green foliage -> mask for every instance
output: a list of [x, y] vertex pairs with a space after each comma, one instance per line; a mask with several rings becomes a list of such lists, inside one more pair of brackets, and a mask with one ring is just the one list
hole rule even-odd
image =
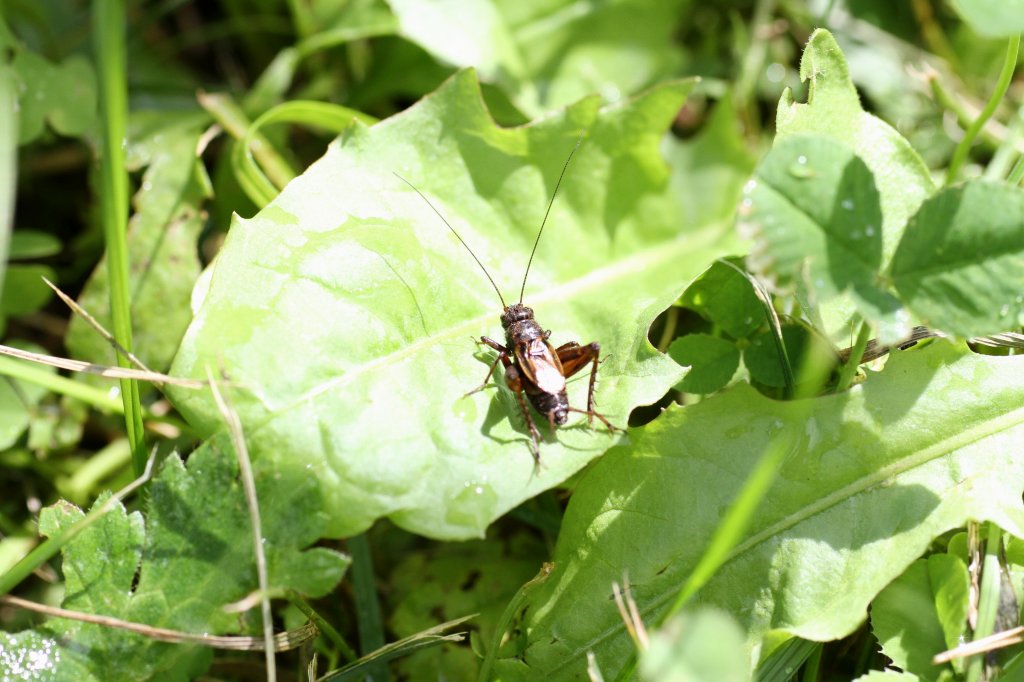
[[925, 202], [911, 221], [893, 261], [892, 274], [895, 287], [906, 303], [930, 325], [963, 336], [978, 336], [1024, 325], [1024, 189], [999, 183], [970, 181], [961, 186], [943, 189]]
[[564, 1], [520, 3], [513, 0], [473, 0], [469, 2], [424, 3], [413, 0], [393, 0], [390, 4], [398, 20], [400, 33], [443, 61], [458, 67], [476, 67], [485, 79], [497, 83], [525, 115], [532, 116], [564, 106], [596, 91], [613, 103], [626, 93], [635, 92], [672, 72], [679, 62], [679, 53], [671, 44], [671, 32], [684, 0], [653, 3], [623, 2], [604, 3], [592, 11], [580, 12]]
[[[368, 129], [357, 126], [253, 220], [237, 222], [222, 249], [197, 316], [172, 367], [174, 374], [199, 377], [222, 363], [232, 380], [246, 387], [233, 395], [255, 456], [289, 464], [304, 462], [318, 472], [332, 517], [329, 534], [349, 536], [385, 515], [409, 530], [439, 538], [473, 538], [509, 508], [564, 480], [618, 439], [578, 423], [548, 436], [541, 448], [541, 468], [533, 472], [525, 428], [513, 396], [502, 384], [465, 398], [486, 373], [493, 354], [474, 355], [474, 335], [499, 336], [500, 303], [483, 275], [428, 205], [393, 175], [399, 173], [430, 197], [488, 268], [509, 303], [515, 300], [534, 238], [562, 164], [581, 130], [587, 132], [560, 193], [531, 270], [524, 300], [552, 330], [555, 346], [571, 339], [600, 341], [604, 356], [598, 390], [599, 409], [621, 425], [633, 407], [657, 400], [683, 373], [646, 341], [645, 330], [714, 255], [720, 229], [678, 231], [679, 204], [667, 192], [667, 172], [657, 142], [692, 85], [684, 82], [660, 87], [628, 104], [601, 109], [593, 98], [526, 128], [500, 130], [486, 114], [472, 72], [464, 72], [405, 113]], [[219, 428], [219, 418], [207, 394], [174, 390], [175, 403], [204, 434]], [[585, 407], [587, 380], [570, 381], [570, 403]]]
[[[848, 71], [846, 60], [830, 32], [819, 30], [812, 35], [801, 58], [800, 78], [808, 83], [808, 99], [806, 104], [797, 103], [788, 89], [779, 102], [776, 121], [778, 144], [790, 136], [805, 134], [823, 135], [843, 144], [865, 164], [875, 180], [881, 214], [881, 254], [869, 256], [883, 270], [887, 268], [907, 222], [934, 188], [932, 177], [914, 149], [889, 125], [863, 110]], [[803, 291], [802, 296], [810, 305], [805, 306], [819, 328], [834, 340], [844, 340], [854, 333], [851, 325], [854, 313], [866, 303], [862, 300], [859, 305], [849, 294], [818, 301], [812, 292]], [[899, 338], [909, 325], [898, 317], [878, 329], [882, 337], [890, 341]], [[760, 260], [765, 269], [755, 266], [755, 273], [772, 275], [771, 263]], [[837, 180], [843, 177], [830, 168], [829, 174]], [[854, 210], [860, 212], [869, 208], [855, 204]], [[860, 226], [866, 233], [869, 222]]]
[[[256, 588], [249, 520], [233, 454], [225, 438], [212, 440], [190, 456], [187, 469], [175, 455], [166, 460], [159, 476], [151, 483], [145, 521], [139, 512], [127, 513], [119, 504], [64, 546], [62, 567], [67, 587], [63, 607], [191, 633], [251, 631], [241, 616], [222, 609]], [[17, 661], [0, 654], [0, 675], [11, 676], [35, 659], [48, 662], [48, 680], [96, 679], [147, 680], [161, 673], [167, 679], [186, 679], [209, 664], [210, 649], [178, 647], [146, 639], [140, 635], [93, 624], [56, 620], [40, 631], [20, 633], [1, 645], [18, 650]], [[348, 560], [327, 548], [306, 548], [323, 533], [323, 517], [315, 483], [298, 471], [257, 476], [271, 590], [293, 589], [314, 597], [329, 592], [341, 577]], [[40, 521], [40, 532], [53, 536], [83, 517], [81, 510], [63, 502], [45, 510]], [[32, 651], [26, 662], [23, 652]]]
[[669, 409], [660, 419], [632, 434], [632, 444], [611, 449], [578, 483], [566, 514], [548, 580], [529, 595], [497, 667], [502, 679], [570, 679], [584, 671], [587, 651], [593, 651], [606, 678], [619, 672], [632, 647], [610, 595], [611, 584], [627, 572], [642, 617], [652, 620], [667, 606], [705, 549], [699, 539], [708, 538], [756, 459], [776, 438], [793, 438], [793, 446], [751, 529], [699, 595], [699, 603], [721, 607], [739, 619], [755, 657], [761, 637], [773, 629], [820, 641], [846, 636], [859, 626], [873, 598], [925, 550], [936, 535], [974, 519], [992, 519], [1014, 534], [1024, 532], [1024, 511], [1019, 502], [1024, 479], [1024, 465], [1012, 456], [1024, 441], [1024, 370], [1014, 358], [984, 358], [945, 343], [892, 357], [884, 370], [847, 393], [813, 399], [811, 404], [772, 402], [742, 384], [691, 407]]
[[[5, 3], [0, 22], [0, 249], [4, 345], [107, 364], [124, 363], [89, 325], [64, 311], [39, 276], [55, 281], [153, 368], [195, 378], [221, 375], [250, 446], [276, 631], [312, 620], [322, 632], [310, 647], [276, 655], [278, 677], [306, 668], [315, 650], [321, 679], [401, 679], [1020, 680], [1021, 648], [933, 666], [934, 654], [1018, 623], [1024, 572], [1024, 366], [1024, 245], [1021, 92], [1013, 81], [1024, 11], [1019, 2], [647, 2], [331, 0], [151, 4], [30, 2]], [[261, 615], [223, 608], [258, 596], [252, 531], [235, 455], [209, 391], [172, 385], [114, 384], [0, 356], [0, 594], [193, 634], [261, 634]], [[571, 340], [602, 344], [596, 408], [627, 433], [590, 429], [582, 413], [554, 433], [540, 414], [541, 464], [534, 468], [526, 425], [499, 365], [484, 390], [468, 396], [497, 358], [479, 336], [501, 339], [499, 296], [433, 208], [444, 214], [513, 303], [559, 172], [580, 137], [523, 291], [555, 346]], [[108, 626], [30, 613], [8, 600], [0, 605], [0, 679], [229, 679], [263, 657], [158, 641]], [[163, 465], [142, 494], [103, 516], [79, 510], [104, 504], [153, 447]], [[586, 407], [589, 366], [567, 382], [572, 406]], [[915, 324], [950, 337], [899, 349]], [[633, 611], [624, 619], [612, 594], [615, 582]]]
[[1011, 37], [1024, 32], [1024, 3], [1020, 0], [953, 0], [952, 5], [963, 18], [978, 32], [989, 37]]
[[694, 393], [712, 393], [724, 387], [733, 376], [739, 364], [740, 354], [735, 345], [727, 340], [704, 334], [692, 334], [674, 341], [668, 350], [669, 356], [678, 363], [692, 368], [678, 385], [679, 390]]
[[906, 571], [883, 590], [873, 602], [871, 613], [872, 628], [885, 654], [902, 670], [913, 673], [923, 680], [948, 679], [953, 671], [952, 665], [935, 666], [931, 659], [934, 655], [958, 645], [966, 629], [969, 580], [967, 568], [960, 558], [946, 554], [938, 554], [914, 562]]
[[750, 679], [750, 669], [745, 659], [743, 647], [744, 632], [727, 613], [711, 609], [702, 609], [692, 613], [683, 613], [669, 620], [664, 627], [652, 635], [650, 645], [644, 654], [640, 663], [640, 678], [653, 682], [683, 682], [691, 680], [719, 680], [723, 682], [740, 682]]
[[32, 92], [31, 96], [20, 98], [19, 143], [26, 144], [42, 135], [47, 124], [56, 132], [63, 135], [76, 136], [95, 132], [97, 107], [97, 96], [95, 72], [91, 63], [79, 56], [74, 56], [59, 64], [52, 63], [30, 50], [18, 50], [11, 63], [22, 92]]
[[[141, 186], [134, 198], [135, 212], [130, 224], [129, 258], [131, 265], [129, 284], [133, 295], [132, 336], [139, 349], [137, 356], [152, 369], [162, 371], [168, 368], [191, 317], [190, 298], [193, 285], [201, 270], [195, 245], [204, 219], [200, 206], [209, 193], [209, 182], [203, 169], [196, 164], [195, 152], [199, 131], [191, 127], [181, 128], [177, 119], [151, 130], [133, 145], [128, 158], [146, 167]], [[114, 350], [84, 319], [75, 316], [65, 340], [74, 357], [102, 364], [114, 364]], [[77, 302], [107, 329], [111, 329], [110, 296], [107, 265], [104, 259], [97, 265]]]

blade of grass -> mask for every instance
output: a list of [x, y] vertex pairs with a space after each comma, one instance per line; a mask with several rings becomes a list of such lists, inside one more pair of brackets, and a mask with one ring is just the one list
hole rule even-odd
[[289, 101], [273, 107], [258, 117], [245, 131], [240, 143], [235, 145], [231, 158], [232, 167], [239, 182], [251, 200], [259, 206], [267, 205], [293, 177], [294, 173], [286, 176], [278, 171], [272, 179], [265, 174], [254, 159], [254, 145], [258, 147], [269, 144], [259, 132], [264, 126], [277, 123], [301, 124], [324, 129], [338, 134], [357, 120], [371, 126], [377, 119], [347, 107], [318, 101]]
[[286, 594], [289, 602], [301, 611], [311, 621], [330, 642], [334, 644], [343, 657], [350, 663], [355, 662], [358, 658], [357, 654], [334, 627], [327, 621], [297, 592], [290, 591]]
[[855, 343], [851, 348], [848, 358], [841, 368], [837, 385], [837, 391], [845, 391], [851, 384], [861, 362], [871, 334], [871, 329], [867, 321], [861, 321], [860, 328]]
[[[127, 89], [125, 51], [125, 9], [123, 0], [97, 0], [93, 5], [93, 32], [98, 71], [101, 119], [100, 174], [102, 223], [107, 251], [107, 262], [114, 337], [123, 348], [132, 350], [132, 341], [128, 256], [126, 236], [129, 205], [127, 173], [125, 167], [125, 148], [127, 117]], [[128, 438], [133, 450], [133, 464], [136, 474], [141, 474], [146, 463], [145, 442], [138, 382], [123, 378], [120, 382]], [[123, 367], [131, 367], [129, 359], [117, 353], [117, 361]]]
[[[347, 544], [352, 560], [351, 570], [355, 596], [355, 603], [360, 645], [360, 651], [364, 657], [384, 646], [385, 642], [382, 620], [376, 586], [370, 546], [366, 534], [362, 533], [349, 539]], [[368, 664], [366, 675], [375, 680], [387, 679], [386, 670], [381, 663]]]
[[419, 650], [448, 642], [459, 642], [464, 640], [464, 633], [442, 634], [445, 630], [453, 628], [475, 617], [477, 613], [444, 623], [381, 647], [355, 662], [319, 678], [319, 682], [340, 682], [344, 680], [357, 679], [387, 680], [387, 676], [378, 677], [372, 668], [377, 667], [387, 672], [383, 665], [386, 661], [413, 653]]
[[1010, 39], [1007, 48], [1006, 57], [994, 91], [980, 114], [970, 125], [954, 151], [947, 173], [945, 184], [948, 186], [956, 181], [962, 166], [965, 162], [974, 141], [985, 122], [990, 118], [1008, 90], [1016, 64], [1021, 36], [1017, 35]]
[[[787, 458], [804, 436], [801, 428], [792, 428], [777, 434], [768, 445], [731, 504], [712, 536], [698, 563], [680, 588], [674, 601], [657, 619], [656, 627], [662, 627], [668, 619], [680, 612], [722, 566], [751, 545], [761, 541], [765, 534], [775, 533], [775, 529], [769, 528], [754, 536], [743, 539], [761, 502], [769, 491]], [[816, 395], [827, 379], [830, 372], [817, 364], [813, 354], [807, 354], [798, 372], [797, 390], [793, 396], [808, 414], [814, 404], [810, 398]], [[635, 672], [638, 658], [634, 652], [615, 680], [621, 682], [631, 679]]]
[[754, 676], [755, 682], [785, 682], [793, 679], [797, 671], [820, 647], [820, 643], [796, 637], [793, 637], [777, 647], [756, 669]]
[[13, 224], [17, 169], [18, 112], [17, 89], [12, 68], [3, 64], [0, 68], [0, 294], [7, 265], [9, 243]]
[[[995, 523], [986, 524], [987, 535], [982, 566], [982, 578], [979, 592], [977, 624], [972, 639], [983, 639], [994, 633], [1000, 594], [1001, 570], [999, 559], [1002, 531]], [[985, 671], [985, 656], [978, 654], [968, 660], [965, 675], [966, 682], [976, 682], [982, 678]]]

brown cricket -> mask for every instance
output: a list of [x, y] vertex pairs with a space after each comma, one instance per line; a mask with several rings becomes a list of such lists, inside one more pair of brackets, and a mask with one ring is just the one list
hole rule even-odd
[[[504, 366], [506, 383], [515, 395], [531, 438], [530, 449], [536, 463], [540, 464], [540, 434], [526, 404], [527, 398], [537, 412], [546, 418], [553, 434], [555, 427], [566, 423], [570, 412], [586, 414], [590, 425], [597, 417], [610, 432], [621, 431], [595, 409], [595, 389], [601, 344], [594, 342], [584, 345], [574, 342], [568, 342], [556, 348], [549, 341], [552, 332], [543, 329], [534, 317], [534, 311], [522, 303], [528, 274], [549, 214], [571, 160], [582, 140], [582, 133], [566, 160], [553, 192], [533, 246], [523, 279], [519, 302], [508, 305], [490, 274], [468, 245], [440, 212], [422, 192], [402, 177], [398, 177], [420, 195], [472, 256], [494, 288], [504, 309], [500, 319], [505, 334], [505, 345], [483, 335], [476, 343], [493, 348], [498, 353], [481, 385], [465, 395], [470, 395], [486, 388], [499, 362]], [[568, 401], [566, 381], [590, 364], [591, 369], [586, 410], [572, 407]]]

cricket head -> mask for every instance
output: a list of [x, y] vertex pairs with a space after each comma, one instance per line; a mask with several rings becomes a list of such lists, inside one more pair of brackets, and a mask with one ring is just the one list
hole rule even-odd
[[502, 328], [507, 331], [512, 324], [534, 318], [534, 311], [521, 303], [515, 303], [505, 307], [501, 319]]

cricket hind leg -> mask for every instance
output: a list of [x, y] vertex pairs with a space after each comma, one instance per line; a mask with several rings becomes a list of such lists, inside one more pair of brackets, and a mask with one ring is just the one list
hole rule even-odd
[[570, 411], [588, 415], [588, 424], [592, 424], [595, 417], [601, 421], [611, 433], [624, 430], [615, 426], [605, 417], [596, 411], [595, 394], [597, 373], [600, 362], [600, 344], [596, 342], [583, 346], [575, 342], [569, 342], [559, 347], [556, 352], [563, 367], [564, 375], [568, 378], [576, 374], [590, 363], [591, 369], [588, 389], [587, 410], [582, 410], [578, 408], [568, 407]]

